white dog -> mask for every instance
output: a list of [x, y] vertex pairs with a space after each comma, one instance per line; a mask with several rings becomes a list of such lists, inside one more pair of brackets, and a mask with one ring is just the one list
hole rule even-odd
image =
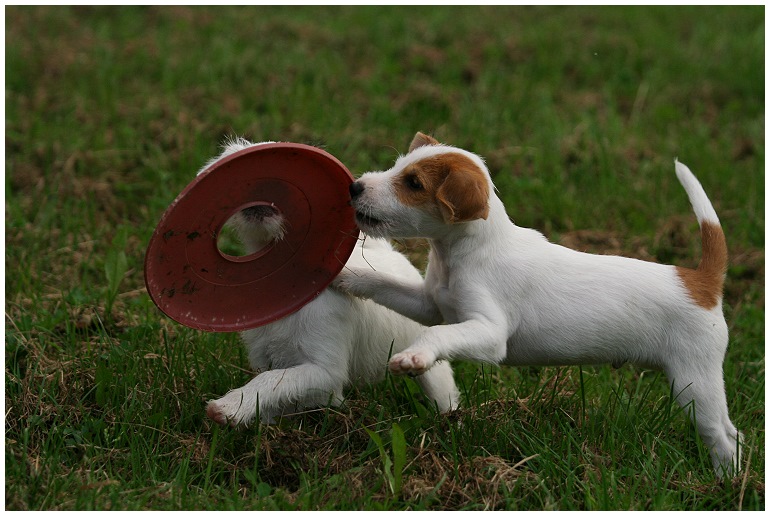
[[[401, 351], [425, 331], [424, 327], [373, 302], [354, 298], [327, 288], [319, 296], [296, 312], [270, 324], [241, 333], [251, 367], [259, 373], [250, 382], [207, 404], [207, 415], [219, 424], [246, 425], [253, 421], [258, 412], [262, 422], [271, 423], [276, 417], [302, 409], [340, 403], [343, 398], [343, 388], [352, 384], [376, 382], [384, 377], [386, 364], [390, 351]], [[266, 243], [284, 235], [283, 217], [272, 206], [256, 206], [241, 211], [231, 218], [230, 223], [243, 243], [247, 253], [256, 252]], [[394, 250], [386, 240], [366, 238], [359, 241], [347, 264], [353, 267], [373, 266], [377, 269], [408, 281], [421, 281], [420, 273], [403, 255]], [[418, 381], [425, 393], [442, 412], [457, 407], [459, 397], [450, 364], [443, 361]], [[208, 163], [201, 172], [223, 157], [254, 145], [246, 140], [239, 139], [226, 144], [223, 154]]]
[[412, 280], [365, 268], [344, 271], [335, 281], [335, 287], [361, 297], [368, 298], [431, 327], [403, 351], [392, 356], [389, 366], [392, 373], [418, 375], [431, 370], [437, 360], [463, 359], [514, 365], [568, 365], [630, 362], [665, 371], [681, 405], [693, 404], [696, 427], [710, 450], [716, 474], [733, 474], [739, 466], [738, 432], [728, 417], [722, 370], [729, 334], [722, 312], [722, 289], [727, 260], [727, 249], [719, 220], [699, 182], [684, 165], [676, 161], [676, 172], [689, 197], [701, 227], [703, 254], [701, 264], [694, 270], [615, 256], [590, 255], [550, 243], [539, 232], [514, 225], [509, 219], [481, 158], [470, 152], [443, 144], [418, 132], [407, 155], [399, 157], [390, 170], [365, 174], [349, 188], [358, 226], [371, 235], [385, 237], [428, 237], [431, 247], [425, 281]]

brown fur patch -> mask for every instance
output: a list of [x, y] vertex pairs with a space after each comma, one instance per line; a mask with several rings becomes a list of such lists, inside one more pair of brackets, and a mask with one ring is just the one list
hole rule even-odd
[[486, 175], [470, 158], [458, 153], [448, 153], [423, 159], [408, 166], [394, 178], [395, 193], [402, 204], [432, 210], [441, 215], [445, 222], [454, 223], [475, 220], [481, 218], [486, 219], [489, 211], [488, 201], [489, 195], [489, 187]]
[[725, 273], [727, 268], [728, 256], [725, 238], [722, 228], [717, 224], [704, 221], [701, 226], [702, 254], [701, 261], [697, 269], [692, 269], [677, 267], [677, 272], [690, 296], [696, 304], [706, 309], [710, 309], [716, 306], [722, 297]]

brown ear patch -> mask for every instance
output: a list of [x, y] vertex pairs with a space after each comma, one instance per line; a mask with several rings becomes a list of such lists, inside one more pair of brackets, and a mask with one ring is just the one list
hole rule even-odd
[[417, 148], [427, 145], [441, 145], [438, 141], [432, 137], [421, 132], [417, 132], [412, 141], [407, 152], [411, 152]]
[[728, 259], [727, 247], [724, 234], [720, 225], [705, 221], [701, 225], [702, 256], [701, 261], [697, 269], [690, 269], [676, 266], [677, 273], [691, 298], [699, 306], [706, 309], [713, 309], [722, 297], [724, 280]]
[[489, 188], [486, 176], [479, 168], [464, 156], [460, 156], [469, 162], [453, 168], [436, 193], [436, 198], [445, 221], [451, 223], [464, 222], [479, 219], [486, 219], [489, 212]]
[[416, 206], [435, 211], [448, 223], [455, 223], [487, 218], [489, 211], [489, 184], [485, 173], [467, 156], [457, 153], [447, 153], [420, 160], [406, 167], [399, 175], [394, 178], [396, 195], [402, 204]]

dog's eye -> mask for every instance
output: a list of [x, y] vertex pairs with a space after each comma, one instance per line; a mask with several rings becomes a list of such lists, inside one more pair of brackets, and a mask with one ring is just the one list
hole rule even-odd
[[405, 180], [407, 186], [411, 189], [416, 191], [418, 190], [422, 190], [423, 186], [419, 179], [416, 175], [408, 175]]

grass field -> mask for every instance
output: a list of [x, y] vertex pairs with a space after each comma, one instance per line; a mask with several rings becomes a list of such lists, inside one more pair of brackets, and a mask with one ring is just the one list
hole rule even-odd
[[[9, 509], [632, 509], [688, 510], [761, 509], [765, 507], [764, 211], [764, 7], [678, 8], [438, 8], [188, 8], [6, 7], [5, 506]], [[452, 416], [436, 415], [411, 380], [391, 377], [377, 385], [352, 389], [344, 406], [242, 431], [216, 427], [204, 416], [205, 401], [243, 384], [251, 375], [236, 335], [199, 333], [170, 321], [152, 305], [143, 287], [143, 252], [160, 215], [227, 135], [319, 144], [357, 173], [388, 167], [418, 129], [485, 156], [509, 213], [517, 224], [541, 229], [551, 240], [578, 248], [693, 267], [700, 257], [697, 224], [672, 167], [675, 156], [690, 166], [703, 183], [723, 223], [731, 256], [724, 307], [732, 335], [724, 369], [731, 416], [746, 437], [744, 472], [734, 480], [718, 481], [696, 432], [672, 400], [663, 375], [632, 367], [504, 368], [459, 362], [455, 367], [464, 407]], [[411, 255], [424, 264], [424, 247], [417, 245]]]

